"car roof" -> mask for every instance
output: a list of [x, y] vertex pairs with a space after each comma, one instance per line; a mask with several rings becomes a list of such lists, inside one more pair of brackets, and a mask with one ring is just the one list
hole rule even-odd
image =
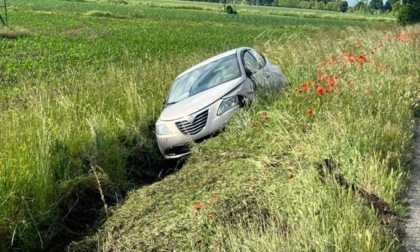
[[241, 47], [233, 49], [232, 49], [216, 55], [201, 62], [195, 65], [178, 75], [176, 78], [177, 79], [186, 74], [200, 67], [217, 60], [231, 55], [234, 55], [247, 49], [251, 49], [248, 47]]

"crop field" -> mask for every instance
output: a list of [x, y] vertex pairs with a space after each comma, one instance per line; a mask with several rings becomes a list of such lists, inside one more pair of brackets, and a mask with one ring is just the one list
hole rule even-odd
[[[258, 7], [238, 6], [239, 15], [229, 15], [219, 12], [220, 4], [173, 1], [128, 1], [125, 5], [117, 1], [14, 0], [9, 5], [9, 27], [0, 28], [0, 250], [63, 250], [65, 246], [72, 251], [165, 251], [170, 250], [253, 251], [261, 249], [267, 251], [401, 251], [401, 224], [406, 215], [404, 192], [410, 174], [413, 131], [419, 95], [419, 26], [399, 28], [392, 19], [330, 13]], [[163, 161], [158, 152], [152, 126], [159, 115], [169, 85], [178, 73], [212, 55], [239, 46], [254, 46], [283, 69], [292, 86], [282, 94], [260, 95], [249, 111], [239, 111], [223, 133], [194, 147], [192, 156], [182, 163]]]

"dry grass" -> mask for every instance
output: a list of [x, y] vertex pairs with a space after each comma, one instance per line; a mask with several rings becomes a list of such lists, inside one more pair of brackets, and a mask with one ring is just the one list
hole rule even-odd
[[0, 40], [1, 38], [10, 39], [18, 39], [18, 38], [30, 36], [31, 34], [29, 30], [25, 28], [18, 27], [0, 26]]

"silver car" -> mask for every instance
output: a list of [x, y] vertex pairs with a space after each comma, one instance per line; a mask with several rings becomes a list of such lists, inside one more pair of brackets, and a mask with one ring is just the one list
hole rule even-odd
[[204, 139], [220, 131], [238, 109], [245, 106], [253, 101], [257, 88], [263, 91], [282, 90], [286, 85], [286, 78], [280, 69], [253, 48], [242, 47], [219, 54], [192, 67], [179, 75], [174, 81], [164, 102], [164, 108], [156, 123], [156, 133], [157, 141], [160, 151], [166, 159], [178, 158], [190, 153], [191, 143]]

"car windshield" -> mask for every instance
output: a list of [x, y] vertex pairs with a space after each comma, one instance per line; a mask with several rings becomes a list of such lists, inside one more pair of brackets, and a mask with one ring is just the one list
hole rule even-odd
[[212, 62], [196, 69], [186, 74], [175, 80], [171, 87], [167, 100], [167, 104], [171, 104], [176, 103], [201, 92], [221, 84], [239, 77], [240, 73], [239, 67], [236, 55], [231, 55]]

